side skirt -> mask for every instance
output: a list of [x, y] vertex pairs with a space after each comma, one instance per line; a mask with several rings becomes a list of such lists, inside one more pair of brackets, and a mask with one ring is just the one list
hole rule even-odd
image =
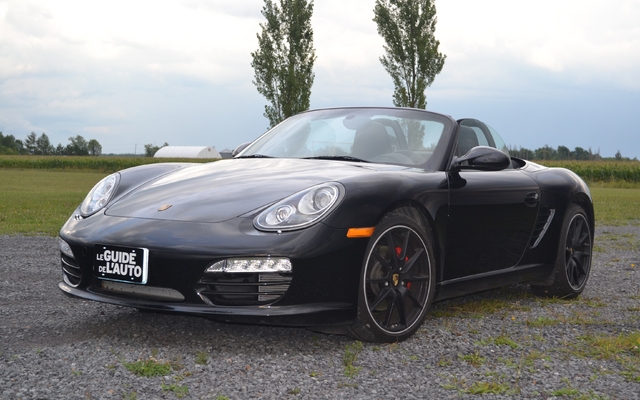
[[488, 272], [441, 282], [438, 286], [435, 301], [438, 301], [510, 285], [520, 283], [536, 281], [536, 282], [543, 281], [553, 272], [553, 265], [537, 264], [528, 264], [495, 271]]

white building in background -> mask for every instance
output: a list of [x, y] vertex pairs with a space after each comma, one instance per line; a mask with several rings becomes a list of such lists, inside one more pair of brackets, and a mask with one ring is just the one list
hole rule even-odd
[[218, 159], [222, 158], [219, 152], [214, 147], [208, 146], [164, 146], [157, 151], [154, 156], [156, 158], [218, 158]]
[[232, 151], [226, 148], [219, 152], [220, 154], [223, 159], [228, 159], [232, 158]]

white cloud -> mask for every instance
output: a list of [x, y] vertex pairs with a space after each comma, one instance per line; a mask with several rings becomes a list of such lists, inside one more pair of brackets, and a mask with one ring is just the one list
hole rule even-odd
[[[600, 0], [571, 1], [565, 0], [542, 0], [535, 2], [521, 2], [509, 0], [488, 0], [482, 1], [437, 1], [439, 23], [436, 33], [445, 52], [459, 58], [465, 54], [469, 60], [475, 61], [479, 59], [490, 60], [497, 55], [504, 55], [514, 61], [556, 73], [566, 73], [565, 78], [576, 83], [598, 80], [624, 86], [631, 82], [623, 77], [630, 74], [640, 79], [640, 26], [636, 23], [640, 13], [640, 3], [633, 0], [604, 1]], [[501, 68], [498, 64], [492, 68]]]

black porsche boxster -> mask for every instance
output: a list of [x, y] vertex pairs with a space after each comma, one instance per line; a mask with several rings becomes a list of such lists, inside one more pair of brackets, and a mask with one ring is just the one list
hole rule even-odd
[[528, 282], [535, 295], [573, 298], [582, 292], [589, 277], [595, 217], [588, 187], [576, 174], [564, 169], [546, 167], [509, 156], [504, 142], [490, 126], [476, 119], [455, 120], [448, 116], [422, 110], [395, 108], [337, 108], [305, 112], [288, 119], [239, 150], [233, 159], [202, 164], [182, 163], [153, 164], [127, 169], [107, 176], [94, 187], [60, 230], [62, 280], [58, 287], [72, 296], [145, 310], [194, 314], [224, 321], [300, 326], [330, 330], [343, 329], [355, 338], [375, 342], [403, 341], [417, 331], [433, 301], [516, 283]]

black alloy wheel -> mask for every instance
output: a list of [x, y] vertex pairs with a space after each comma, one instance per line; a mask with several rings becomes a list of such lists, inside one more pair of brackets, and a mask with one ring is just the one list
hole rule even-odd
[[584, 289], [588, 280], [591, 264], [593, 239], [587, 215], [582, 208], [575, 204], [571, 204], [568, 208], [563, 222], [556, 264], [554, 281], [551, 286], [531, 286], [532, 290], [536, 295], [549, 297], [576, 298]]
[[582, 214], [576, 214], [571, 221], [566, 241], [565, 254], [565, 260], [567, 280], [572, 289], [577, 290], [583, 288], [589, 274], [591, 258], [591, 236], [587, 220]]
[[402, 208], [388, 214], [376, 228], [376, 232], [370, 241], [365, 258], [359, 291], [359, 301], [358, 320], [349, 330], [353, 337], [374, 342], [394, 342], [404, 340], [412, 335], [420, 326], [432, 300], [435, 282], [435, 269], [430, 240], [423, 217], [413, 208]]

